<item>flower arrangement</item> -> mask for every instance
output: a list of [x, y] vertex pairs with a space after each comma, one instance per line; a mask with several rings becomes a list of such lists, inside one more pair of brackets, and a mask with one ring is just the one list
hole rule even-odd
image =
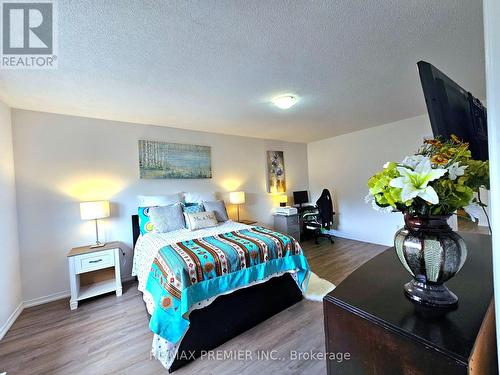
[[489, 169], [488, 161], [481, 161], [472, 159], [468, 143], [464, 142], [453, 134], [449, 140], [438, 138], [425, 141], [416, 154], [407, 157], [399, 163], [391, 162], [386, 163], [383, 170], [371, 177], [368, 181], [369, 193], [366, 199], [376, 209], [386, 211], [399, 211], [415, 216], [450, 215], [462, 208], [472, 217], [477, 218], [480, 210], [486, 206], [480, 201], [479, 188], [489, 189]]

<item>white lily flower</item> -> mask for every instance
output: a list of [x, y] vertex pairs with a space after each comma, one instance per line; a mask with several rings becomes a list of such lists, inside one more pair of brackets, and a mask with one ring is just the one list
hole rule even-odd
[[458, 162], [455, 162], [446, 169], [448, 169], [448, 173], [449, 179], [453, 181], [457, 179], [459, 176], [463, 176], [467, 167], [468, 166], [460, 166]]
[[402, 162], [399, 164], [401, 164], [408, 167], [412, 169], [415, 169], [418, 164], [419, 164], [426, 159], [430, 161], [431, 160], [427, 157], [423, 155], [411, 155], [413, 156], [408, 156], [404, 158]]
[[390, 186], [400, 188], [402, 189], [401, 196], [402, 201], [406, 202], [416, 197], [419, 197], [432, 204], [436, 204], [439, 203], [439, 198], [436, 192], [428, 183], [437, 179], [438, 179], [448, 172], [447, 170], [442, 168], [437, 168], [433, 169], [429, 158], [424, 158], [421, 162], [416, 165], [414, 170], [404, 167], [397, 167], [398, 172], [400, 173], [401, 177], [395, 178], [390, 181]]
[[473, 219], [479, 219], [480, 216], [482, 212], [482, 208], [481, 207], [477, 202], [473, 202], [471, 201], [468, 206], [464, 207], [465, 212]]

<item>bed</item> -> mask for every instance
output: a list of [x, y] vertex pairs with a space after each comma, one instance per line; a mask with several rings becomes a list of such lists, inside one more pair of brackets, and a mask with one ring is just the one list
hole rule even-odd
[[[168, 371], [172, 372], [199, 356], [204, 352], [213, 349], [232, 338], [296, 303], [302, 299], [301, 286], [307, 283], [308, 271], [307, 262], [293, 269], [273, 269], [260, 278], [254, 278], [246, 286], [230, 287], [223, 292], [212, 293], [197, 300], [187, 308], [182, 310], [183, 303], [176, 305], [182, 312], [182, 320], [172, 320], [177, 324], [168, 324], [175, 314], [165, 315], [163, 301], [155, 293], [155, 286], [162, 285], [167, 274], [161, 274], [158, 260], [162, 260], [161, 255], [182, 243], [184, 245], [202, 239], [204, 244], [212, 238], [220, 239], [231, 234], [245, 236], [264, 234], [270, 236], [266, 229], [229, 221], [221, 223], [215, 227], [191, 231], [184, 229], [161, 234], [151, 233], [140, 235], [137, 215], [132, 215], [132, 226], [135, 250], [132, 274], [138, 278], [138, 288], [142, 293], [148, 312], [151, 316], [150, 322], [154, 335], [152, 346], [152, 355], [157, 358]], [[291, 250], [301, 254], [300, 245], [294, 241]], [[187, 324], [187, 328], [178, 328], [177, 323]], [[167, 293], [169, 304], [172, 296]], [[167, 288], [165, 283], [165, 288], [161, 288], [163, 294]], [[174, 311], [168, 306], [168, 311]]]

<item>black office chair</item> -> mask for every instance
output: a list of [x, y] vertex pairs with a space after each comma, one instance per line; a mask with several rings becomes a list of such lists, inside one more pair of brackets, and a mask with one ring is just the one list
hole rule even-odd
[[331, 243], [334, 243], [334, 239], [332, 235], [326, 232], [326, 231], [330, 229], [333, 223], [335, 213], [333, 209], [332, 201], [330, 193], [328, 189], [324, 189], [319, 199], [317, 200], [315, 209], [304, 211], [302, 215], [303, 225], [303, 230], [306, 237], [310, 236], [315, 239], [315, 243], [319, 245], [319, 238], [324, 237], [329, 239]]

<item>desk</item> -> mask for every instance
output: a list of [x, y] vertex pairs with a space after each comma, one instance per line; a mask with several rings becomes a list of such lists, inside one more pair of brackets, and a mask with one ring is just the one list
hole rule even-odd
[[274, 230], [286, 234], [290, 235], [298, 241], [300, 241], [300, 220], [298, 214], [288, 215], [282, 215], [274, 214]]
[[356, 270], [335, 289], [324, 298], [325, 331], [327, 352], [350, 352], [351, 360], [339, 362], [327, 361], [328, 374], [497, 374], [495, 327], [493, 299], [491, 236], [475, 234], [461, 234], [468, 245], [468, 257], [462, 270], [446, 284], [459, 298], [459, 307], [443, 316], [429, 316], [430, 310], [421, 310], [403, 295], [403, 286], [411, 277], [400, 263], [393, 248], [387, 250]]

